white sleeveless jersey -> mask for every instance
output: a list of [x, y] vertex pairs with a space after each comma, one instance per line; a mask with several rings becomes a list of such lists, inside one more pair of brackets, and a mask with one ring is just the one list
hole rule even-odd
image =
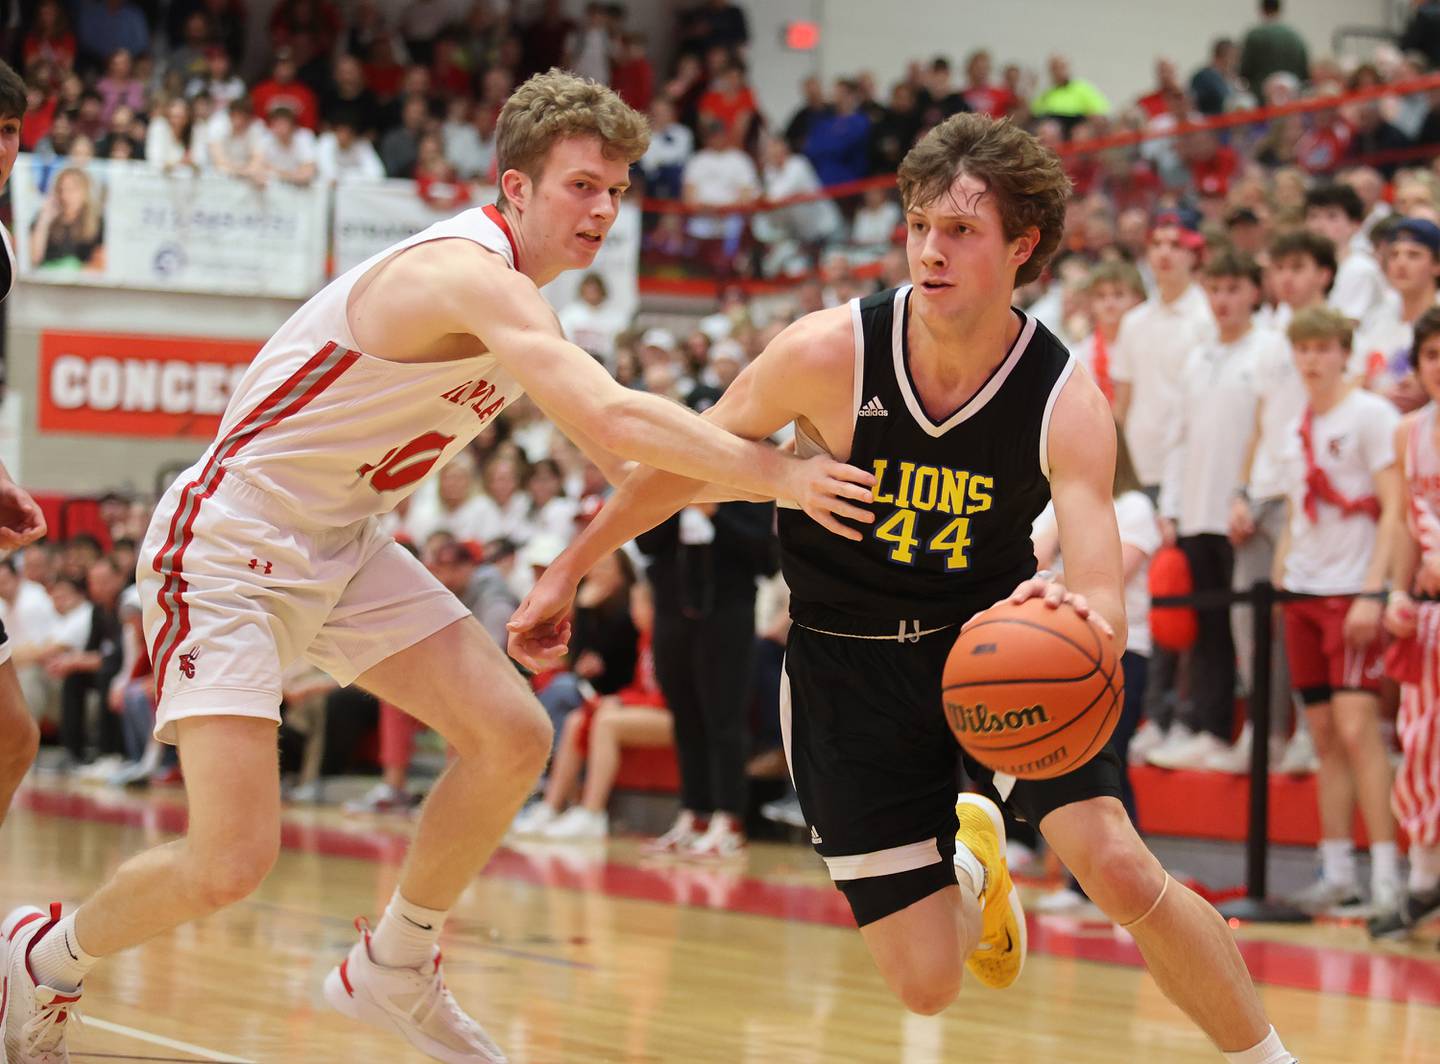
[[181, 478], [211, 492], [228, 473], [263, 489], [307, 524], [337, 528], [392, 509], [435, 467], [451, 459], [523, 391], [492, 354], [438, 363], [398, 363], [361, 351], [349, 329], [346, 311], [352, 288], [367, 271], [401, 249], [448, 236], [469, 239], [503, 256], [513, 270], [516, 250], [507, 224], [494, 206], [466, 210], [388, 248], [342, 274], [304, 304], [271, 338], [247, 369], [230, 400], [215, 442]]

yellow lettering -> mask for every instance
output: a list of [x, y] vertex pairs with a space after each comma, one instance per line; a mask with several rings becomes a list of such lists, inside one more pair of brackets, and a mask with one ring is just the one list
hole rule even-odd
[[964, 514], [966, 486], [969, 476], [968, 472], [943, 468], [944, 482], [939, 507], [941, 511], [954, 515]]
[[909, 462], [902, 462], [900, 466], [901, 474], [900, 486], [897, 495], [896, 502], [899, 507], [906, 508], [910, 507], [909, 495], [912, 475], [915, 468], [914, 464]]
[[939, 472], [935, 467], [921, 466], [916, 470], [912, 491], [912, 505], [916, 510], [929, 511], [934, 509], [939, 487]]
[[873, 466], [876, 483], [873, 492], [873, 500], [875, 504], [891, 503], [895, 500], [892, 494], [882, 492], [883, 483], [889, 460], [874, 459]]
[[993, 489], [994, 481], [992, 477], [971, 474], [968, 493], [970, 505], [966, 509], [966, 514], [974, 514], [984, 512], [991, 508], [992, 498], [989, 489]]

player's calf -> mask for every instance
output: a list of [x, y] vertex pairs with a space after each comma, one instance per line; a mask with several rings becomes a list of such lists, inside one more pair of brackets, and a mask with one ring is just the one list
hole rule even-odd
[[22, 703], [15, 707], [0, 707], [0, 749], [0, 821], [3, 821], [11, 799], [21, 780], [35, 760], [39, 744], [39, 729]]

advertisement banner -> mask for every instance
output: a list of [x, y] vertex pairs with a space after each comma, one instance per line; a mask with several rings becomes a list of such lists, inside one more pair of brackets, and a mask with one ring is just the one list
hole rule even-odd
[[299, 187], [273, 181], [261, 186], [234, 178], [183, 171], [167, 174], [135, 161], [73, 160], [21, 155], [11, 180], [14, 200], [14, 233], [21, 277], [38, 282], [299, 298], [310, 296], [324, 282], [328, 191], [321, 185]]
[[41, 333], [39, 352], [38, 427], [42, 433], [80, 433], [161, 438], [189, 437], [207, 439], [215, 435], [233, 389], [264, 342], [56, 331]]

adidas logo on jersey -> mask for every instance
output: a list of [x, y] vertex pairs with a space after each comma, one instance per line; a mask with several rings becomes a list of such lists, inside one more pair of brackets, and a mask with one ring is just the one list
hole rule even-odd
[[877, 395], [873, 397], [861, 407], [858, 412], [858, 416], [888, 416], [888, 411], [881, 403]]

